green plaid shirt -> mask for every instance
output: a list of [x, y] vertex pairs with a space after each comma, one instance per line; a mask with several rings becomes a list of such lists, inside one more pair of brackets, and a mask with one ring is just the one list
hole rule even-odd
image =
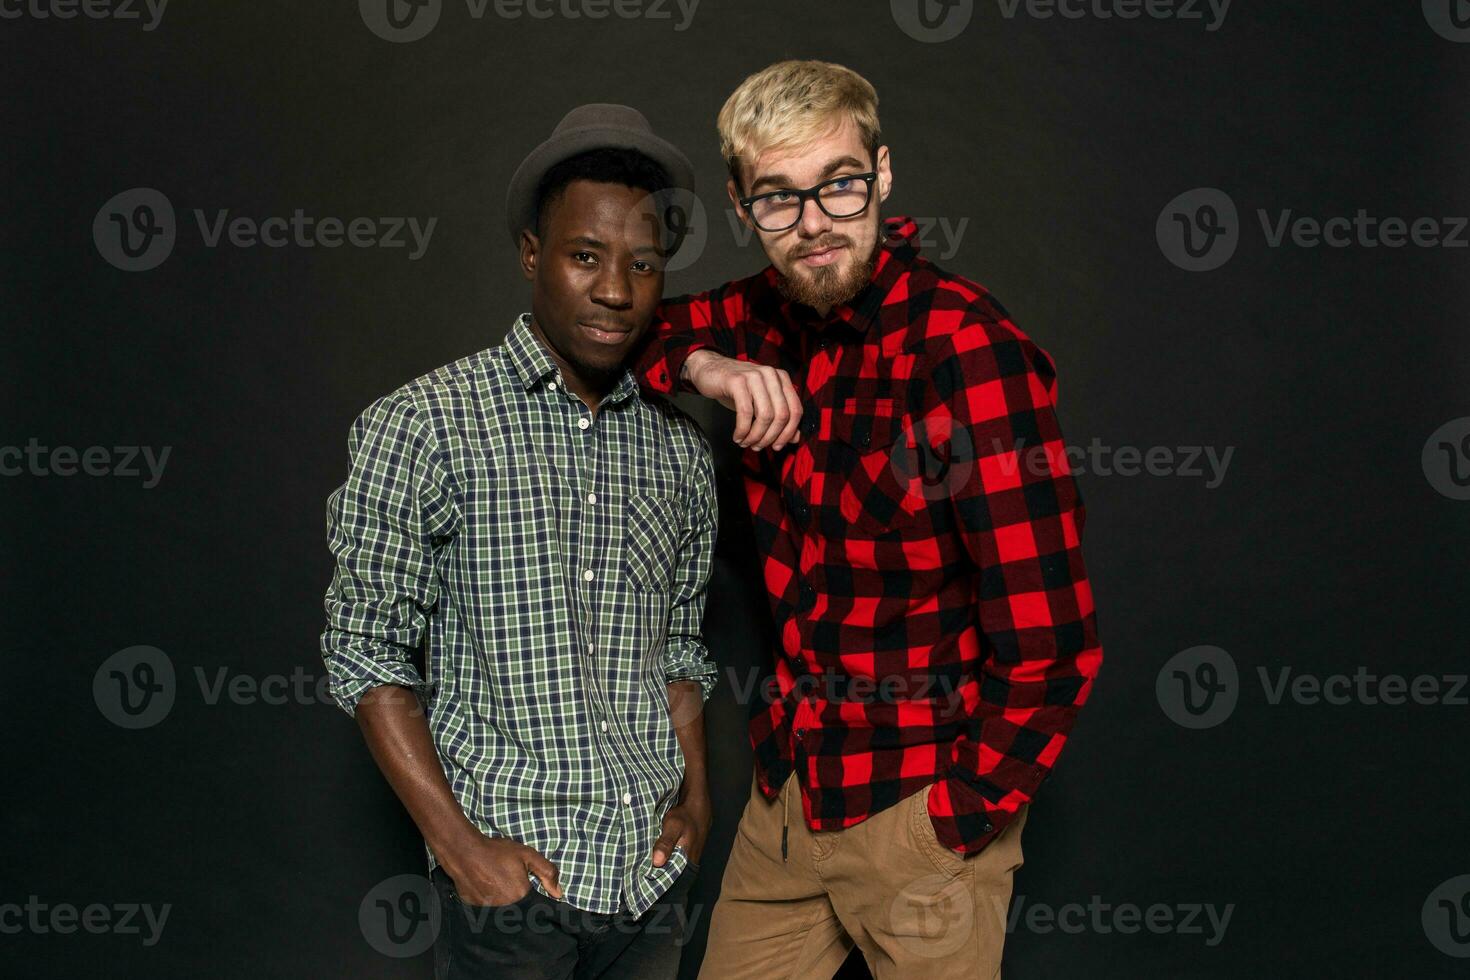
[[[562, 385], [559, 372], [523, 314], [501, 345], [449, 364], [376, 401], [358, 418], [350, 434], [350, 476], [328, 499], [328, 532], [336, 567], [325, 601], [328, 622], [321, 644], [333, 699], [350, 715], [369, 688], [394, 683], [420, 692], [446, 777], [467, 817], [485, 833], [530, 845], [556, 864], [567, 903], [590, 911], [643, 913], [687, 866], [682, 848], [659, 870], [651, 865], [651, 850], [683, 781], [683, 757], [669, 717], [668, 682], [697, 679], [707, 700], [717, 674], [701, 638], [701, 621], [718, 520], [708, 440], [689, 416], [657, 396], [643, 396], [627, 369], [595, 415]], [[414, 665], [422, 645], [426, 677]]]

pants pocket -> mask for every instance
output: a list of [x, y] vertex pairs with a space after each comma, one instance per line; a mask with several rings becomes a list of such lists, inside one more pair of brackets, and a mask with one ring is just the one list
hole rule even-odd
[[934, 786], [933, 782], [924, 789], [914, 794], [908, 802], [910, 806], [910, 830], [919, 849], [925, 853], [938, 872], [952, 876], [957, 876], [968, 868], [967, 859], [939, 842], [928, 810], [928, 801]]

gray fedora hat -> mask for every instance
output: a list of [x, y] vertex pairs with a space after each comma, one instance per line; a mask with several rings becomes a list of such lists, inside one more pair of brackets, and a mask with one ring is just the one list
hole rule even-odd
[[586, 151], [604, 148], [623, 148], [638, 151], [661, 166], [670, 177], [671, 187], [694, 193], [694, 170], [685, 154], [672, 144], [657, 136], [645, 117], [635, 109], [621, 104], [594, 103], [580, 106], [567, 113], [557, 125], [548, 139], [530, 152], [517, 168], [509, 183], [506, 200], [507, 224], [513, 242], [519, 243], [521, 229], [534, 228], [537, 208], [536, 192], [543, 175], [556, 164]]

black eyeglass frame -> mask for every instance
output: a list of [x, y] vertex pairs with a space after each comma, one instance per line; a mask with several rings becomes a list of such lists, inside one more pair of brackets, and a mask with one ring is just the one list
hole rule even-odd
[[[739, 202], [759, 230], [772, 233], [788, 230], [800, 222], [806, 200], [814, 200], [823, 213], [835, 220], [844, 220], [862, 215], [871, 204], [873, 185], [878, 173], [870, 171], [865, 173], [840, 175], [803, 190], [788, 189], [784, 188], [751, 196], [740, 198]], [[826, 207], [819, 196], [821, 189], [837, 182], [859, 180], [864, 181], [866, 196], [863, 207], [849, 215], [833, 215]], [[798, 207], [790, 224], [777, 228], [765, 227], [754, 214], [753, 207], [756, 202], [782, 194], [795, 195], [798, 201]]]

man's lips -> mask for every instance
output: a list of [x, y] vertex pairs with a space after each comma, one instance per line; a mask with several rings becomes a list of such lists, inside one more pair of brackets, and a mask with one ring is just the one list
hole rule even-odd
[[797, 260], [806, 265], [814, 267], [828, 265], [835, 261], [847, 246], [843, 244], [834, 244], [823, 248], [804, 253], [797, 256]]
[[624, 344], [631, 335], [633, 331], [618, 326], [590, 323], [578, 320], [578, 325], [588, 337], [599, 343], [610, 345]]

